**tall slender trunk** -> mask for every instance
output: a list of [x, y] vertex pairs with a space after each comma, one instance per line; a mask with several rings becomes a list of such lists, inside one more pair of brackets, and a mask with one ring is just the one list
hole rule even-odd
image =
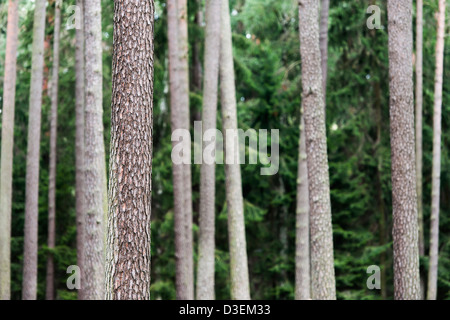
[[333, 242], [330, 193], [328, 166], [324, 100], [323, 98], [321, 60], [319, 41], [319, 18], [318, 1], [310, 0], [299, 0], [299, 15], [300, 49], [302, 60], [302, 106], [304, 111], [306, 138], [308, 177], [309, 184], [310, 224], [311, 289], [313, 299], [336, 299], [334, 267]]
[[[178, 18], [178, 48], [179, 66], [178, 70], [179, 78], [179, 87], [181, 115], [183, 123], [182, 127], [186, 130], [190, 130], [189, 84], [188, 39], [188, 23], [187, 0], [177, 0]], [[194, 300], [194, 274], [193, 251], [193, 244], [192, 221], [193, 217], [192, 206], [192, 192], [191, 167], [190, 163], [183, 166], [184, 221], [184, 225], [185, 229], [184, 234], [185, 238], [184, 242], [185, 248], [184, 250], [186, 258], [186, 299], [190, 300]]]
[[[184, 300], [188, 299], [187, 261], [186, 248], [186, 234], [184, 180], [184, 165], [172, 163], [173, 184], [174, 198], [174, 215], [175, 247], [176, 272], [175, 276], [176, 294], [178, 300]], [[178, 8], [177, 0], [167, 0], [168, 26], [169, 71], [170, 100], [171, 120], [172, 133], [178, 129], [182, 129], [184, 125], [184, 120], [182, 116], [183, 108], [181, 102], [180, 87], [181, 87], [179, 51]], [[174, 140], [172, 144], [174, 148], [179, 142]]]
[[414, 136], [414, 115], [412, 55], [412, 0], [388, 0], [389, 59], [390, 87], [390, 119], [392, 174], [393, 231], [394, 269], [394, 293], [395, 299], [400, 300], [420, 299], [418, 235], [417, 199]]
[[439, 232], [440, 190], [441, 158], [441, 128], [442, 106], [443, 77], [444, 55], [445, 20], [446, 0], [439, 0], [439, 10], [437, 22], [436, 60], [435, 84], [434, 105], [433, 128], [433, 153], [432, 176], [432, 206], [431, 217], [430, 240], [430, 262], [428, 280], [428, 285], [427, 300], [436, 300], [437, 296], [438, 261], [439, 249]]
[[[423, 141], [422, 137], [423, 107], [423, 0], [417, 0], [416, 6], [417, 10], [416, 21], [416, 93], [415, 116], [416, 157], [416, 178], [417, 200], [418, 216], [419, 238], [419, 255], [424, 257], [425, 253], [424, 234], [423, 209], [423, 175], [422, 171], [423, 155]], [[422, 300], [425, 295], [425, 280], [423, 275], [420, 275], [421, 292]]]
[[[62, 0], [57, 0], [55, 3], [53, 49], [52, 83], [51, 92], [50, 128], [50, 150], [49, 173], [48, 206], [48, 242], [47, 246], [51, 250], [55, 248], [55, 224], [56, 214], [55, 210], [56, 204], [55, 197], [56, 175], [56, 161], [57, 139], [57, 124], [58, 102], [59, 67], [59, 53], [60, 33]], [[46, 300], [54, 300], [54, 258], [52, 253], [49, 253], [47, 263], [46, 286]]]
[[96, 300], [104, 298], [104, 281], [105, 277], [104, 256], [104, 227], [105, 167], [105, 153], [103, 133], [102, 79], [102, 42], [101, 19], [101, 0], [92, 0], [84, 7], [85, 37], [85, 155], [85, 186], [86, 190], [84, 202], [85, 218], [84, 241], [85, 245], [84, 250], [83, 295], [86, 300]]
[[151, 197], [153, 105], [154, 0], [115, 0], [114, 27], [113, 79], [111, 123], [111, 140], [108, 237], [106, 293], [107, 299], [124, 300], [150, 300], [150, 240]]
[[[221, 96], [222, 120], [222, 129], [224, 133], [225, 149], [225, 157], [227, 160], [225, 165], [226, 185], [226, 194], [228, 214], [228, 225], [230, 256], [231, 288], [231, 298], [237, 300], [250, 300], [249, 278], [245, 229], [244, 210], [242, 188], [241, 174], [239, 160], [239, 148], [236, 134], [238, 129], [235, 84], [231, 27], [229, 5], [229, 0], [222, 0], [221, 11], [221, 33], [220, 66]], [[228, 159], [233, 159], [232, 163], [228, 163]]]
[[[197, 274], [197, 285], [196, 292], [198, 300], [213, 300], [215, 297], [214, 273], [215, 259], [215, 164], [208, 164], [203, 161], [200, 174], [200, 206], [199, 229], [199, 248]], [[206, 0], [206, 27], [205, 50], [204, 84], [202, 122], [203, 137], [207, 130], [216, 129], [217, 101], [218, 86], [220, 35], [221, 24], [220, 20], [221, 14], [221, 0]], [[204, 142], [202, 148], [202, 153], [214, 141], [208, 143]]]
[[[76, 133], [76, 140], [75, 144], [76, 154], [76, 212], [77, 234], [77, 264], [80, 269], [80, 278], [83, 279], [84, 261], [84, 226], [85, 214], [83, 206], [85, 189], [84, 184], [84, 116], [85, 94], [84, 49], [84, 23], [83, 14], [82, 13], [79, 18], [81, 20], [79, 24], [80, 28], [76, 30], [76, 43], [75, 62], [76, 84], [75, 95]], [[82, 285], [78, 292], [78, 296], [79, 300], [84, 300], [83, 287]], [[84, 13], [84, 0], [77, 0], [77, 5]]]
[[[323, 93], [324, 101], [326, 102], [327, 80], [328, 56], [328, 29], [329, 7], [329, 0], [321, 0], [320, 28], [319, 34], [320, 42], [321, 59], [322, 77], [322, 81]], [[325, 108], [326, 104], [325, 102]]]
[[[201, 61], [200, 56], [200, 42], [197, 37], [197, 39], [194, 44], [193, 49], [193, 64], [194, 62], [193, 71], [193, 86], [196, 92], [201, 92], [202, 86], [202, 76], [203, 74]], [[195, 23], [197, 26], [197, 28], [203, 28], [203, 24], [204, 18], [203, 20], [202, 1], [200, 0], [196, 0], [198, 8], [195, 18]], [[199, 118], [200, 120], [200, 115]]]
[[9, 0], [8, 7], [8, 17], [6, 47], [3, 97], [2, 120], [2, 132], [0, 176], [0, 300], [9, 300], [11, 296], [10, 290], [11, 276], [11, 216], [13, 157], [14, 130], [15, 95], [16, 91], [17, 50], [18, 42], [19, 23], [18, 12], [18, 0]]
[[39, 176], [40, 144], [42, 93], [44, 58], [44, 40], [45, 32], [46, 0], [35, 0], [35, 6], [33, 35], [31, 85], [30, 90], [30, 104], [28, 128], [27, 170], [26, 175], [26, 191], [24, 249], [24, 261], [22, 291], [22, 300], [36, 300], [37, 292], [38, 228], [38, 198]]
[[305, 126], [303, 114], [301, 115], [300, 130], [300, 135], [299, 152], [298, 165], [297, 188], [296, 213], [296, 265], [295, 300], [309, 300], [311, 297], [310, 263], [309, 213], [309, 200], [307, 160]]

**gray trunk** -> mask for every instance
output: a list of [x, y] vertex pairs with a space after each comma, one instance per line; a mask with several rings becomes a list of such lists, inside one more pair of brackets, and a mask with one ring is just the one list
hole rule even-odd
[[85, 37], [85, 152], [85, 186], [86, 190], [84, 202], [85, 218], [84, 241], [85, 245], [84, 252], [84, 269], [82, 282], [84, 299], [91, 300], [104, 299], [104, 281], [105, 277], [104, 256], [104, 219], [105, 185], [105, 153], [103, 133], [102, 79], [102, 41], [101, 18], [101, 0], [92, 0], [84, 7]]
[[439, 0], [438, 26], [437, 31], [436, 54], [435, 88], [434, 101], [433, 132], [433, 153], [432, 176], [432, 206], [431, 217], [430, 240], [430, 255], [429, 253], [430, 262], [428, 280], [428, 285], [427, 300], [436, 300], [437, 296], [438, 265], [439, 245], [439, 234], [440, 186], [441, 164], [441, 126], [443, 79], [444, 54], [445, 20], [446, 0]]
[[[199, 228], [199, 246], [197, 274], [197, 285], [196, 292], [198, 300], [213, 300], [215, 297], [214, 272], [215, 268], [215, 164], [207, 164], [203, 162], [201, 166], [200, 179], [200, 205]], [[203, 128], [203, 134], [209, 129], [216, 129], [217, 102], [219, 64], [220, 32], [221, 24], [220, 20], [221, 4], [221, 0], [206, 0], [206, 23], [205, 54], [203, 108], [202, 114]], [[211, 143], [216, 143], [215, 142], [203, 143], [202, 152]]]
[[8, 9], [8, 16], [4, 79], [3, 96], [2, 121], [2, 131], [0, 179], [0, 300], [9, 300], [11, 295], [10, 291], [11, 273], [11, 212], [12, 190], [13, 156], [15, 99], [16, 87], [17, 53], [19, 24], [18, 9], [18, 0], [9, 0]]
[[412, 53], [412, 0], [388, 0], [389, 57], [390, 89], [390, 118], [392, 177], [393, 232], [394, 274], [394, 297], [398, 300], [405, 300], [420, 299], [418, 233], [417, 199], [415, 157], [414, 122], [414, 111]]
[[240, 165], [237, 160], [239, 152], [237, 137], [234, 140], [234, 151], [231, 155], [227, 153], [227, 130], [235, 134], [238, 128], [234, 70], [231, 27], [229, 5], [229, 0], [222, 0], [221, 21], [221, 35], [220, 68], [222, 121], [222, 130], [224, 134], [225, 148], [225, 159], [231, 157], [235, 160], [233, 164], [225, 164], [226, 186], [226, 194], [228, 214], [228, 225], [230, 256], [231, 286], [231, 299], [238, 300], [250, 300], [249, 278], [245, 229], [244, 210], [242, 188]]
[[22, 300], [36, 300], [37, 290], [38, 230], [38, 199], [39, 177], [40, 143], [42, 93], [44, 58], [44, 38], [45, 34], [46, 0], [35, 0], [35, 6], [33, 35], [32, 58], [31, 84], [30, 91], [30, 106], [28, 124], [28, 137], [26, 185], [25, 223], [24, 238], [24, 264], [23, 273], [22, 296]]
[[106, 286], [106, 298], [116, 300], [150, 300], [150, 239], [152, 152], [153, 104], [154, 2], [147, 0], [128, 1], [124, 0], [115, 0], [114, 28], [112, 108], [111, 113], [111, 143], [109, 197], [109, 205]]
[[[56, 214], [55, 210], [56, 204], [55, 200], [56, 172], [57, 136], [58, 95], [59, 71], [59, 53], [60, 33], [62, 0], [60, 0], [55, 2], [55, 12], [53, 44], [53, 64], [52, 69], [51, 92], [50, 128], [50, 150], [49, 173], [48, 202], [48, 240], [47, 245], [49, 249], [55, 249], [55, 222]], [[54, 283], [55, 279], [54, 270], [54, 261], [53, 254], [49, 252], [47, 263], [46, 286], [46, 300], [54, 300]]]
[[302, 61], [302, 106], [304, 111], [306, 138], [307, 161], [309, 186], [310, 222], [311, 291], [313, 299], [336, 299], [333, 247], [333, 240], [328, 166], [324, 100], [322, 86], [321, 54], [319, 44], [319, 14], [318, 1], [310, 0], [299, 0], [299, 15], [300, 49]]
[[322, 79], [322, 83], [324, 100], [326, 103], [327, 76], [328, 54], [328, 29], [329, 7], [329, 0], [321, 0], [321, 4], [320, 27], [320, 45], [321, 57]]

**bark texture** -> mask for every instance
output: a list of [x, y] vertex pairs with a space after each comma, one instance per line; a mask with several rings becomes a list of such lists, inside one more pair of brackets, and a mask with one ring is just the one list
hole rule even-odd
[[84, 7], [85, 45], [85, 152], [85, 186], [86, 190], [84, 202], [85, 218], [84, 241], [84, 269], [82, 282], [84, 299], [91, 300], [104, 299], [105, 264], [104, 245], [104, 217], [105, 211], [104, 207], [105, 197], [105, 153], [103, 133], [102, 79], [102, 41], [101, 18], [101, 0], [92, 0]]
[[[83, 206], [85, 189], [84, 184], [84, 117], [85, 95], [85, 83], [84, 60], [84, 23], [83, 14], [81, 14], [79, 18], [81, 19], [80, 24], [80, 29], [76, 30], [75, 68], [76, 78], [75, 100], [76, 130], [76, 140], [75, 144], [76, 152], [76, 164], [76, 212], [77, 234], [77, 264], [80, 269], [80, 279], [84, 279], [83, 275], [84, 267], [83, 258], [84, 260], [84, 226], [85, 214]], [[78, 300], [84, 300], [83, 285], [81, 285], [81, 289], [78, 290]], [[77, 6], [81, 7], [81, 12], [84, 12], [84, 0], [77, 0]]]
[[24, 262], [22, 292], [22, 300], [36, 300], [37, 288], [38, 218], [38, 198], [39, 176], [40, 142], [41, 117], [42, 97], [43, 72], [44, 62], [44, 46], [46, 1], [44, 0], [36, 0], [35, 5], [33, 35], [32, 58], [31, 84], [30, 91], [30, 104], [28, 128], [27, 166], [26, 179], [25, 229], [24, 232]]
[[106, 298], [117, 300], [150, 300], [150, 236], [151, 200], [153, 95], [154, 13], [154, 0], [115, 0], [114, 27], [113, 82], [111, 121], [111, 141], [108, 230]]
[[309, 213], [309, 194], [307, 162], [305, 125], [303, 115], [301, 116], [300, 133], [299, 155], [298, 164], [297, 190], [296, 215], [296, 279], [295, 296], [296, 300], [309, 300], [311, 297], [310, 262]]
[[326, 102], [327, 80], [328, 56], [328, 29], [329, 7], [329, 0], [321, 0], [321, 4], [320, 27], [320, 43], [321, 59], [322, 77], [322, 81], [323, 93], [324, 101]]
[[319, 14], [318, 1], [310, 0], [299, 0], [299, 15], [300, 49], [302, 61], [302, 105], [304, 112], [306, 139], [310, 213], [311, 288], [312, 299], [336, 299], [334, 267], [333, 242], [328, 164], [325, 119], [325, 112], [322, 85], [321, 55], [319, 44]]
[[3, 94], [1, 149], [0, 180], [0, 300], [9, 300], [11, 296], [10, 288], [11, 276], [11, 212], [12, 190], [13, 157], [15, 100], [16, 86], [17, 62], [18, 30], [19, 29], [18, 4], [19, 0], [9, 0], [8, 5], [8, 16], [6, 45], [5, 66]]
[[418, 226], [417, 205], [414, 133], [413, 80], [412, 59], [412, 0], [388, 0], [389, 57], [390, 64], [389, 68], [390, 78], [390, 122], [392, 173], [393, 230], [394, 272], [394, 293], [395, 299], [400, 300], [420, 299], [418, 236]]
[[428, 280], [428, 285], [427, 300], [436, 300], [437, 296], [438, 263], [439, 249], [439, 222], [440, 200], [440, 187], [441, 165], [441, 136], [442, 100], [443, 82], [444, 60], [445, 18], [446, 0], [439, 0], [439, 9], [437, 23], [436, 60], [435, 82], [434, 105], [433, 128], [433, 152], [432, 175], [432, 195], [430, 239], [430, 251], [429, 256], [430, 260]]
[[[203, 162], [201, 166], [200, 179], [200, 206], [199, 229], [199, 248], [197, 274], [197, 283], [196, 292], [198, 300], [213, 300], [215, 297], [214, 289], [215, 251], [215, 164], [207, 164]], [[202, 115], [203, 127], [203, 134], [209, 129], [216, 129], [217, 102], [218, 85], [220, 44], [220, 34], [221, 24], [220, 20], [221, 12], [221, 0], [207, 0], [205, 17], [206, 23], [205, 52], [203, 107]], [[215, 143], [215, 141], [207, 143], [203, 142], [202, 151], [211, 143]]]
[[[231, 299], [238, 300], [250, 300], [250, 291], [245, 228], [244, 210], [241, 175], [240, 165], [238, 161], [239, 155], [238, 141], [236, 135], [238, 127], [234, 69], [230, 15], [228, 0], [222, 0], [221, 8], [221, 35], [220, 66], [222, 125], [222, 130], [224, 134], [225, 159], [234, 159], [233, 163], [225, 162], [226, 190], [226, 196], [228, 215], [228, 232], [230, 256], [231, 286]], [[233, 148], [228, 149], [228, 142], [233, 143]], [[228, 133], [231, 133], [233, 138], [228, 137]]]
[[[56, 183], [56, 170], [57, 130], [58, 96], [59, 72], [59, 55], [60, 33], [62, 0], [57, 0], [55, 3], [53, 47], [52, 85], [51, 90], [50, 130], [50, 149], [49, 172], [48, 203], [48, 238], [47, 245], [50, 250], [55, 248], [56, 203], [55, 201]], [[46, 285], [46, 300], [54, 300], [54, 283], [55, 279], [54, 270], [54, 261], [53, 254], [49, 252], [47, 262]]]

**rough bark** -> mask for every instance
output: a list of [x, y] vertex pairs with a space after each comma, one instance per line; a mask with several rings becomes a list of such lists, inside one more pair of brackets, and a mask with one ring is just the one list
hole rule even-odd
[[297, 189], [296, 210], [296, 265], [295, 300], [309, 300], [311, 297], [310, 262], [309, 213], [309, 194], [307, 162], [306, 143], [306, 139], [304, 118], [302, 114], [301, 118], [299, 152], [298, 165]]
[[11, 296], [10, 288], [11, 276], [11, 212], [12, 190], [14, 127], [15, 98], [16, 88], [17, 53], [19, 24], [18, 9], [18, 0], [9, 0], [8, 7], [8, 16], [6, 45], [5, 66], [3, 94], [2, 123], [2, 131], [0, 179], [0, 300], [9, 300]]
[[[189, 82], [188, 43], [187, 0], [177, 0], [178, 16], [178, 46], [179, 66], [178, 70], [180, 83], [179, 87], [181, 114], [184, 129], [190, 131]], [[192, 194], [191, 167], [190, 163], [183, 165], [184, 207], [185, 240], [186, 272], [186, 299], [190, 300], [194, 300], [194, 274], [193, 251], [193, 245], [192, 222], [193, 217], [192, 208]]]
[[[51, 99], [50, 122], [50, 149], [49, 172], [48, 203], [48, 238], [47, 245], [50, 250], [55, 249], [55, 224], [56, 214], [55, 210], [56, 206], [55, 198], [56, 176], [56, 160], [57, 138], [57, 123], [58, 101], [59, 66], [59, 53], [60, 33], [62, 0], [57, 0], [55, 4], [53, 46], [53, 57], [52, 76]], [[46, 300], [54, 300], [54, 261], [53, 254], [50, 252], [47, 259], [46, 288]]]
[[[85, 94], [84, 50], [84, 23], [83, 14], [81, 14], [79, 18], [81, 19], [80, 24], [80, 28], [76, 30], [75, 72], [76, 74], [75, 104], [76, 124], [76, 143], [75, 141], [76, 157], [76, 212], [77, 234], [77, 264], [80, 269], [80, 279], [83, 279], [84, 263], [83, 264], [84, 254], [84, 220], [85, 218], [83, 205], [84, 199], [84, 193], [86, 190], [84, 186], [84, 116]], [[84, 300], [83, 285], [81, 287], [78, 291], [78, 296], [79, 300]], [[82, 13], [84, 10], [84, 0], [77, 0], [77, 5], [81, 8]]]
[[102, 42], [101, 19], [101, 0], [92, 0], [84, 7], [85, 37], [85, 153], [85, 186], [86, 190], [84, 202], [85, 218], [84, 241], [84, 268], [82, 284], [84, 288], [83, 297], [88, 300], [98, 300], [104, 298], [105, 263], [104, 258], [104, 216], [105, 188], [104, 184], [105, 174], [105, 153], [103, 135], [102, 77]]
[[[327, 77], [328, 59], [328, 29], [329, 7], [329, 0], [321, 0], [321, 8], [319, 37], [320, 37], [321, 64], [322, 72], [322, 81], [323, 93], [324, 101], [326, 102]], [[325, 106], [326, 108], [326, 103]]]
[[[174, 198], [174, 219], [175, 241], [175, 249], [176, 271], [175, 277], [176, 295], [178, 300], [184, 300], [188, 299], [188, 282], [187, 275], [188, 269], [187, 265], [186, 244], [186, 226], [184, 182], [184, 165], [172, 163], [173, 184]], [[183, 108], [181, 101], [181, 75], [179, 71], [180, 67], [178, 24], [178, 4], [177, 0], [167, 0], [168, 26], [169, 71], [170, 102], [171, 118], [171, 127], [173, 131], [184, 128], [184, 120], [182, 116]], [[174, 148], [179, 142], [175, 141], [172, 144]]]
[[[196, 292], [198, 300], [212, 300], [216, 297], [214, 292], [215, 238], [215, 164], [207, 164], [203, 162], [201, 166], [200, 179], [200, 205], [199, 228], [199, 248], [197, 274], [197, 283]], [[205, 54], [203, 106], [202, 116], [203, 126], [203, 135], [207, 130], [216, 128], [217, 103], [218, 83], [220, 43], [220, 20], [221, 0], [206, 0], [206, 13], [205, 17], [206, 23]], [[202, 153], [210, 143], [215, 143], [215, 141], [207, 143], [203, 142]]]
[[389, 59], [390, 63], [389, 69], [390, 77], [390, 122], [392, 173], [393, 236], [394, 266], [394, 293], [395, 299], [400, 300], [420, 299], [417, 204], [414, 134], [413, 78], [412, 61], [412, 0], [388, 0]]
[[154, 0], [115, 0], [114, 27], [113, 80], [111, 130], [111, 141], [108, 237], [106, 294], [107, 299], [124, 300], [150, 300], [150, 240], [151, 197], [153, 105]]
[[32, 58], [31, 84], [30, 91], [30, 106], [28, 124], [28, 135], [26, 185], [25, 221], [24, 240], [24, 262], [22, 292], [22, 300], [36, 300], [37, 290], [38, 230], [38, 198], [39, 176], [40, 142], [42, 94], [44, 55], [45, 16], [46, 10], [46, 0], [35, 0], [35, 6], [33, 35]]
[[302, 107], [304, 111], [309, 188], [310, 220], [310, 233], [311, 287], [312, 299], [336, 299], [335, 285], [332, 225], [327, 150], [325, 119], [325, 112], [322, 85], [321, 55], [319, 44], [319, 18], [318, 1], [310, 0], [299, 0], [299, 15], [300, 49], [302, 61]]
[[445, 20], [446, 0], [439, 0], [439, 9], [437, 21], [436, 61], [435, 83], [434, 104], [433, 129], [433, 152], [432, 175], [432, 203], [430, 235], [430, 262], [428, 278], [428, 285], [427, 300], [436, 300], [437, 296], [438, 263], [439, 247], [439, 222], [440, 200], [440, 186], [441, 164], [441, 134], [442, 102], [443, 80], [444, 54]]
[[[225, 159], [233, 158], [234, 162], [225, 164], [226, 189], [226, 196], [228, 215], [228, 232], [230, 256], [231, 294], [231, 299], [238, 300], [250, 300], [249, 278], [246, 241], [243, 198], [240, 165], [238, 159], [239, 151], [237, 137], [233, 139], [234, 147], [227, 150], [227, 145], [229, 137], [227, 133], [232, 133], [232, 137], [238, 130], [234, 67], [232, 45], [232, 40], [229, 4], [229, 0], [222, 0], [221, 19], [220, 73], [222, 124], [222, 130], [224, 134]], [[227, 152], [232, 150], [231, 155]]]

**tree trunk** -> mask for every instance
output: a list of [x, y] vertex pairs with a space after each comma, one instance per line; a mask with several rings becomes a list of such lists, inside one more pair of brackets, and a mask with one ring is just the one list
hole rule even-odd
[[[181, 114], [183, 125], [183, 129], [190, 131], [190, 111], [189, 104], [190, 100], [189, 93], [189, 64], [188, 60], [189, 56], [188, 51], [188, 23], [187, 0], [177, 0], [178, 16], [178, 46], [179, 66], [178, 70], [179, 78], [179, 87]], [[184, 210], [184, 222], [185, 230], [184, 234], [185, 238], [184, 243], [185, 248], [184, 250], [186, 258], [186, 299], [190, 300], [194, 300], [194, 275], [193, 252], [193, 245], [192, 222], [193, 217], [192, 208], [192, 193], [191, 168], [190, 164], [183, 164]]]
[[[197, 299], [202, 300], [213, 300], [215, 297], [214, 272], [215, 268], [215, 164], [208, 164], [203, 162], [201, 166], [200, 179], [200, 206], [199, 229], [199, 248], [197, 274]], [[206, 26], [205, 49], [204, 86], [202, 120], [202, 129], [203, 135], [207, 130], [216, 128], [217, 103], [219, 61], [220, 35], [221, 0], [206, 0]], [[216, 141], [214, 141], [208, 143], [204, 142], [202, 148], [202, 153], [208, 145]]]
[[84, 202], [85, 218], [84, 243], [84, 268], [82, 284], [84, 288], [83, 297], [88, 300], [104, 299], [104, 281], [105, 277], [104, 254], [104, 198], [105, 188], [104, 184], [105, 174], [105, 154], [103, 132], [102, 80], [102, 41], [101, 18], [101, 0], [92, 0], [84, 7], [85, 37], [85, 143], [85, 186], [86, 190]]
[[441, 164], [441, 125], [442, 103], [443, 79], [444, 53], [445, 21], [446, 0], [439, 0], [439, 10], [437, 22], [436, 61], [435, 84], [434, 105], [433, 128], [433, 153], [432, 176], [432, 206], [431, 217], [430, 240], [430, 262], [428, 280], [428, 285], [427, 300], [436, 300], [437, 296], [438, 263], [439, 245], [439, 234], [440, 186]]
[[1, 162], [0, 195], [0, 300], [9, 300], [11, 296], [10, 290], [11, 274], [11, 216], [13, 157], [14, 131], [14, 119], [15, 105], [17, 58], [18, 34], [19, 28], [18, 5], [19, 0], [9, 0], [8, 7], [8, 17], [6, 47], [4, 83], [3, 93], [2, 124]]
[[[222, 121], [222, 130], [224, 134], [225, 159], [233, 159], [233, 163], [225, 163], [226, 189], [226, 194], [228, 214], [228, 226], [230, 257], [231, 285], [231, 299], [236, 300], [250, 300], [249, 278], [245, 229], [244, 211], [241, 176], [240, 165], [238, 161], [239, 157], [239, 148], [236, 134], [238, 129], [235, 84], [231, 26], [228, 0], [222, 0], [221, 19], [221, 34], [220, 67]], [[228, 142], [232, 143], [232, 149], [228, 144]], [[231, 132], [231, 138], [227, 135]], [[231, 150], [231, 154], [227, 153]]]
[[[76, 165], [76, 211], [77, 233], [77, 264], [80, 269], [80, 279], [84, 279], [83, 275], [84, 265], [83, 261], [84, 257], [84, 227], [85, 214], [83, 206], [84, 198], [86, 190], [84, 186], [84, 116], [85, 94], [84, 48], [84, 23], [83, 14], [78, 18], [81, 19], [80, 24], [79, 23], [80, 28], [76, 30], [76, 49], [75, 56], [76, 90], [75, 95], [76, 133]], [[78, 296], [79, 300], [84, 300], [83, 285], [78, 291]], [[84, 0], [77, 0], [77, 5], [84, 13]]]
[[[55, 2], [54, 29], [54, 35], [52, 76], [51, 99], [50, 122], [50, 150], [49, 173], [48, 202], [48, 248], [52, 251], [55, 247], [55, 223], [56, 215], [55, 208], [56, 204], [55, 199], [56, 173], [56, 161], [57, 139], [57, 124], [58, 102], [59, 65], [59, 53], [60, 33], [62, 0], [58, 0]], [[46, 281], [46, 300], [54, 300], [54, 262], [53, 253], [48, 253]]]
[[[202, 66], [200, 56], [200, 40], [197, 38], [194, 44], [193, 49], [193, 64], [194, 62], [193, 71], [193, 86], [195, 91], [200, 93], [202, 88], [202, 71], [203, 73]], [[203, 21], [202, 0], [196, 0], [198, 8], [195, 18], [195, 23], [198, 28], [203, 28]], [[200, 115], [199, 118], [200, 120]]]
[[153, 108], [154, 0], [115, 0], [114, 29], [113, 78], [111, 130], [111, 145], [110, 168], [107, 267], [106, 298], [117, 300], [150, 300], [150, 241], [152, 150], [153, 126], [152, 120]]
[[310, 215], [311, 287], [313, 299], [336, 299], [335, 286], [332, 225], [327, 150], [324, 101], [323, 97], [322, 82], [321, 57], [319, 43], [319, 17], [318, 2], [313, 0], [299, 0], [299, 15], [300, 49], [302, 60], [302, 106], [304, 111], [306, 138], [307, 162], [308, 171]]
[[325, 103], [326, 108], [327, 75], [328, 55], [328, 29], [329, 7], [329, 0], [321, 0], [321, 5], [320, 28], [320, 45], [321, 57], [322, 79], [323, 95]]
[[413, 79], [412, 74], [412, 0], [388, 0], [389, 59], [390, 83], [390, 116], [392, 175], [393, 234], [394, 266], [394, 293], [395, 299], [400, 300], [420, 299], [417, 204], [414, 135]]
[[310, 265], [309, 220], [309, 194], [307, 162], [306, 143], [305, 126], [303, 114], [301, 116], [299, 153], [298, 164], [297, 193], [296, 212], [296, 277], [295, 300], [309, 300], [311, 297]]
[[28, 138], [26, 184], [26, 192], [24, 246], [24, 264], [23, 273], [22, 296], [22, 300], [36, 300], [37, 292], [38, 228], [38, 198], [39, 176], [40, 143], [42, 93], [44, 58], [44, 40], [45, 32], [46, 0], [36, 0], [35, 5], [33, 37], [31, 82], [30, 93], [30, 106], [28, 124]]

